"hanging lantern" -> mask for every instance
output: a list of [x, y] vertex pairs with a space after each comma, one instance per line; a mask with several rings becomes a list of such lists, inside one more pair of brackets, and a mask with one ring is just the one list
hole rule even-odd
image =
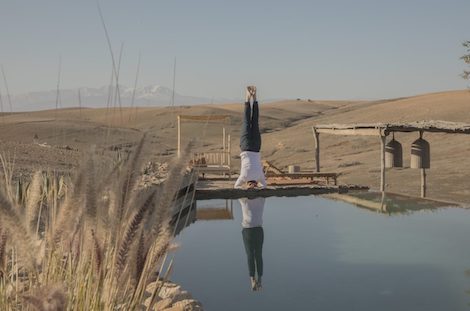
[[411, 150], [411, 159], [410, 168], [415, 169], [430, 168], [430, 145], [427, 141], [422, 138], [422, 133], [420, 133], [420, 138], [416, 140], [412, 143]]
[[388, 168], [395, 168], [393, 167], [399, 168], [403, 167], [403, 149], [401, 143], [398, 142], [393, 136], [392, 140], [385, 146], [385, 167]]

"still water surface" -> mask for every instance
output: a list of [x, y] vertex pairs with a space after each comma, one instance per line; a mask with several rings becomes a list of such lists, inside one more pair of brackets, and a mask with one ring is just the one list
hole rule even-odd
[[202, 302], [206, 310], [417, 310], [470, 310], [470, 210], [455, 208], [426, 209], [404, 214], [381, 213], [359, 208], [349, 204], [318, 197], [311, 196], [291, 198], [266, 198], [262, 215], [264, 238], [262, 246], [263, 270], [262, 291], [251, 291], [247, 256], [242, 231], [243, 214], [239, 200], [233, 200], [233, 213], [225, 211], [226, 200], [197, 201], [197, 212], [200, 218], [230, 218], [233, 214], [233, 219], [198, 220], [180, 233], [177, 240], [182, 246], [174, 255], [174, 267], [172, 279], [180, 284]]

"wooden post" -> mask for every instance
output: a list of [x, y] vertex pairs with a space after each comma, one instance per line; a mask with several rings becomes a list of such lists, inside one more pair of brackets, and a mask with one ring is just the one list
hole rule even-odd
[[228, 152], [227, 150], [228, 155], [227, 155], [228, 157], [227, 162], [228, 160], [228, 165], [230, 168], [231, 164], [231, 135], [229, 134], [227, 138], [228, 142]]
[[226, 162], [226, 153], [225, 155], [226, 151], [226, 130], [224, 126], [223, 128], [223, 155], [222, 164], [223, 166]]
[[181, 118], [179, 114], [177, 117], [177, 154], [178, 158], [181, 157]]
[[384, 192], [385, 190], [385, 151], [386, 141], [386, 137], [385, 135], [381, 135], [381, 174], [380, 191]]
[[320, 172], [320, 149], [319, 134], [314, 126], [313, 128], [312, 126], [312, 130], [315, 142], [315, 163], [316, 167], [315, 168], [315, 172]]
[[426, 170], [427, 169], [423, 168], [421, 170], [421, 197], [424, 198], [426, 197]]

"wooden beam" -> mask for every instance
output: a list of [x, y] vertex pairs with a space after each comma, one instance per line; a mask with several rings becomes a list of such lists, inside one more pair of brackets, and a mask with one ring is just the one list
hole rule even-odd
[[[385, 123], [364, 123], [342, 124], [315, 125], [316, 129], [321, 132], [327, 132], [331, 134], [345, 135], [374, 135], [373, 130], [380, 130], [384, 132], [412, 132], [419, 131], [440, 133], [463, 134], [470, 134], [470, 124], [466, 123], [437, 120], [423, 120], [425, 121], [407, 122]], [[342, 134], [338, 131], [343, 131], [347, 134]], [[368, 132], [372, 130], [372, 134]]]
[[348, 129], [338, 129], [330, 128], [332, 129], [320, 128], [316, 128], [316, 132], [320, 134], [320, 133], [325, 134], [341, 135], [350, 136], [354, 135], [359, 136], [380, 136], [381, 134], [381, 129], [379, 128], [356, 129], [352, 128]]
[[419, 132], [419, 131], [435, 133], [459, 134], [470, 134], [470, 128], [466, 127], [464, 128], [448, 128], [432, 127], [428, 127], [420, 128], [422, 127], [402, 126], [390, 126], [386, 129], [391, 132]]

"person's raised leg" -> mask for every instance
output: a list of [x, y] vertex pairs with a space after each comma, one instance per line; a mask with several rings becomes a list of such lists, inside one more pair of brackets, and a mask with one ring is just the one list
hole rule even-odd
[[246, 151], [250, 150], [251, 144], [251, 122], [252, 116], [250, 102], [251, 96], [251, 92], [247, 89], [246, 94], [246, 98], [244, 106], [244, 112], [243, 116], [241, 132], [240, 137], [240, 145], [241, 151]]
[[252, 85], [252, 93], [253, 103], [252, 112], [251, 127], [252, 147], [253, 151], [259, 152], [261, 148], [261, 136], [259, 126], [259, 108], [257, 99], [256, 94], [256, 87]]

